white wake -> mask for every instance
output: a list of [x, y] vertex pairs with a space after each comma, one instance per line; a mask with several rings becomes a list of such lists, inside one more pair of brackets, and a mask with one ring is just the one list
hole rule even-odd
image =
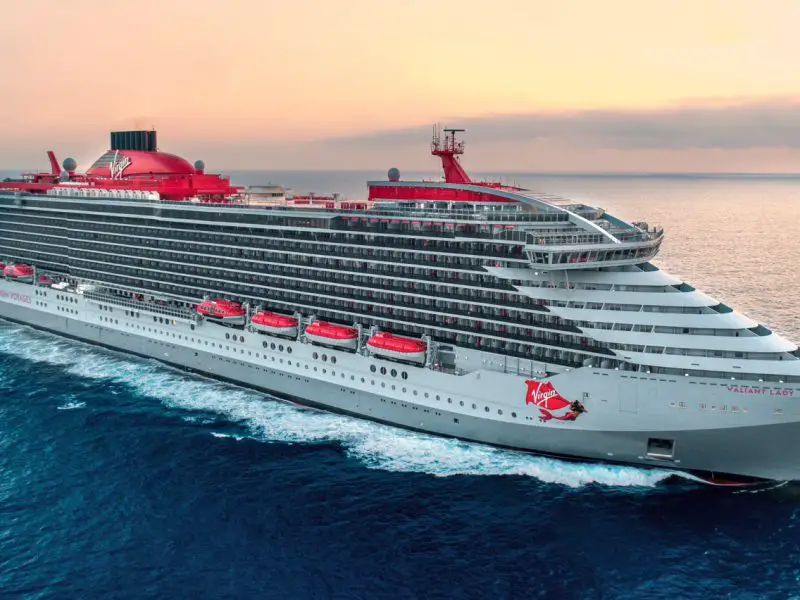
[[[186, 374], [155, 362], [128, 357], [19, 326], [0, 328], [0, 352], [35, 362], [63, 366], [66, 372], [85, 378], [113, 381], [124, 385], [138, 394], [156, 399], [167, 407], [188, 411], [186, 418], [194, 422], [209, 423], [208, 419], [196, 413], [204, 412], [240, 425], [249, 433], [245, 436], [211, 432], [215, 437], [291, 443], [334, 442], [341, 445], [349, 455], [370, 468], [392, 471], [424, 473], [441, 477], [457, 475], [518, 475], [575, 488], [593, 484], [616, 487], [653, 487], [673, 474], [669, 471], [641, 469], [630, 467], [569, 462], [407, 431], [362, 420], [298, 407], [249, 390]], [[84, 407], [85, 403], [74, 401], [57, 408], [64, 410]]]

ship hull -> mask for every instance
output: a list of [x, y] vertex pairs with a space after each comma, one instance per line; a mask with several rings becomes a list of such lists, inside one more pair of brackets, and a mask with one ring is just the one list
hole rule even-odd
[[[291, 340], [272, 351], [258, 334], [249, 335], [243, 344], [225, 341], [225, 327], [206, 322], [193, 328], [189, 321], [153, 328], [152, 314], [129, 317], [122, 308], [102, 309], [78, 294], [61, 304], [55, 291], [14, 282], [0, 282], [0, 317], [68, 337], [144, 357], [267, 392], [310, 406], [424, 432], [515, 449], [590, 460], [753, 478], [785, 480], [800, 479], [800, 413], [794, 406], [798, 392], [742, 398], [749, 408], [723, 414], [689, 413], [693, 401], [690, 382], [678, 381], [675, 386], [634, 383], [620, 379], [619, 374], [580, 369], [554, 378], [564, 396], [576, 396], [581, 389], [587, 411], [572, 422], [541, 418], [541, 411], [526, 398], [526, 377], [485, 371], [463, 377], [410, 365], [403, 379], [370, 370], [379, 360], [345, 351], [331, 350], [331, 356], [323, 363], [314, 345]], [[672, 440], [674, 455], [668, 460], [647, 457], [648, 443], [655, 438]], [[710, 385], [702, 391], [706, 402], [729, 402], [730, 390], [720, 385], [712, 394]], [[636, 398], [620, 392], [621, 386], [633, 387]], [[686, 397], [685, 408], [667, 398]]]

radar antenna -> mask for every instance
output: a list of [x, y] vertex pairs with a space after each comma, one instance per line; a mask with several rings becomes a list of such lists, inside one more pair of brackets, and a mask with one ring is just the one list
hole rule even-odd
[[[431, 154], [440, 157], [445, 175], [445, 181], [448, 183], [471, 183], [471, 179], [460, 164], [457, 156], [464, 153], [464, 142], [456, 140], [456, 134], [465, 132], [465, 129], [447, 128], [440, 130], [439, 126], [434, 126], [431, 144]], [[443, 131], [444, 136], [440, 135]]]

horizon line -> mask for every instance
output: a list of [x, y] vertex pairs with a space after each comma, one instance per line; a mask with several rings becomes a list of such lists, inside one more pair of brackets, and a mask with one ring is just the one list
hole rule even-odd
[[[568, 171], [472, 170], [471, 173], [480, 176], [492, 175], [509, 176], [514, 175], [568, 177], [574, 176], [591, 177], [696, 177], [749, 177], [772, 178], [800, 178], [800, 169], [796, 172], [703, 171]], [[304, 173], [355, 173], [362, 174], [366, 172], [377, 171], [382, 169], [358, 168], [321, 168], [314, 169], [302, 168], [220, 168], [213, 171], [222, 174], [227, 172], [246, 173], [271, 172]], [[49, 172], [45, 166], [41, 169], [31, 168], [14, 168], [0, 167], [0, 173], [8, 173], [17, 174], [41, 172]], [[441, 174], [441, 169], [434, 170], [408, 170], [412, 174]]]

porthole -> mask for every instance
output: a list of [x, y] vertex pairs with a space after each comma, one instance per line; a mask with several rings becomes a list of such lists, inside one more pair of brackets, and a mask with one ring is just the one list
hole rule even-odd
[[370, 365], [370, 371], [373, 373], [377, 372], [376, 371], [376, 367], [373, 363], [373, 365]]
[[418, 391], [416, 390], [417, 389], [413, 390], [413, 395], [417, 396], [418, 395]]
[[503, 413], [504, 412], [500, 409], [498, 409], [498, 415], [502, 415]]
[[472, 409], [476, 409], [477, 408], [476, 404], [473, 403], [472, 405]]
[[285, 346], [281, 345], [280, 344], [278, 348], [280, 352], [283, 352], [284, 351], [284, 347]]
[[407, 388], [403, 387], [402, 390], [403, 393], [406, 393], [407, 392]]
[[244, 336], [239, 336], [239, 341], [243, 343], [245, 341]]
[[158, 321], [158, 318], [155, 316], [153, 316], [153, 321], [156, 322]]
[[464, 401], [459, 401], [459, 405], [462, 406], [464, 406]]
[[225, 334], [225, 339], [228, 340], [226, 339], [230, 339], [230, 334], [228, 333]]
[[425, 398], [428, 398], [429, 397], [429, 393], [425, 392], [424, 395]]
[[288, 354], [291, 354], [292, 352], [292, 348], [287, 346], [286, 350]]
[[382, 367], [380, 368], [380, 372], [382, 375], [386, 375], [387, 371], [388, 370], [384, 367]]
[[488, 412], [486, 413], [490, 412], [490, 409], [487, 405], [485, 408], [485, 412]]
[[436, 396], [436, 400], [438, 401], [442, 398], [439, 397], [441, 396], [437, 394]]
[[267, 348], [268, 346], [268, 342], [266, 341], [262, 341], [262, 346], [263, 348]]
[[403, 371], [401, 375], [402, 379], [404, 379], [404, 380], [408, 378], [408, 376], [407, 372]]
[[277, 345], [273, 342], [271, 343], [270, 344], [270, 348], [271, 350], [275, 350], [276, 346]]
[[331, 356], [330, 358], [330, 362], [333, 364], [336, 364], [337, 360], [335, 356]]
[[394, 369], [392, 369], [390, 373], [392, 377], [396, 377], [397, 375], [397, 371]]
[[517, 416], [516, 412], [512, 412], [511, 415], [514, 418], [518, 417]]

